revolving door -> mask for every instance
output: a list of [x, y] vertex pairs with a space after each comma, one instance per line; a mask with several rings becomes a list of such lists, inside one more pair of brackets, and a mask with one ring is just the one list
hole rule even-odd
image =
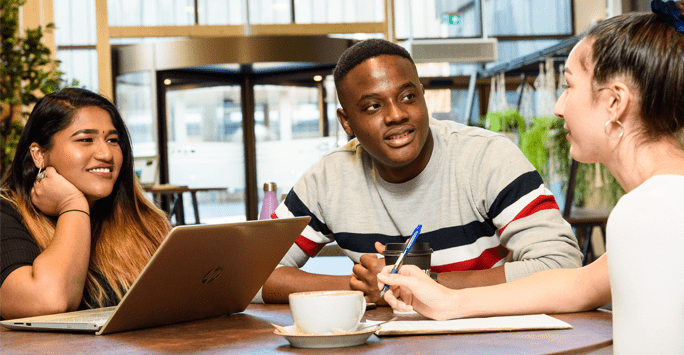
[[[325, 153], [345, 143], [347, 138], [336, 119], [336, 96], [331, 74], [339, 55], [351, 45], [351, 41], [318, 36], [286, 36], [195, 39], [121, 47], [114, 51], [118, 69], [115, 82], [116, 102], [131, 132], [134, 157], [153, 157], [158, 163], [154, 183], [188, 186], [194, 188], [219, 188], [196, 195], [204, 224], [256, 219], [263, 194], [261, 187], [266, 182], [277, 182], [279, 196], [287, 193], [302, 173]], [[185, 208], [191, 217], [190, 204], [186, 203]], [[169, 210], [168, 201], [162, 201], [162, 206]]]

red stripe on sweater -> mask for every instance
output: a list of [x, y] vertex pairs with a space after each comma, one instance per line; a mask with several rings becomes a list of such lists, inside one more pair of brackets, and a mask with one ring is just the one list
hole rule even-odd
[[539, 211], [543, 210], [547, 210], [554, 209], [559, 210], [558, 206], [553, 195], [540, 195], [523, 208], [508, 224], [499, 230], [500, 235], [507, 227], [512, 222], [523, 218], [531, 215]]
[[[295, 242], [306, 254], [312, 257], [316, 255], [324, 246], [326, 244], [318, 244], [312, 241], [301, 235], [300, 235]], [[279, 219], [275, 211], [270, 214], [271, 219]]]
[[295, 242], [306, 254], [312, 257], [316, 255], [324, 246], [326, 244], [319, 244], [312, 241], [301, 235], [300, 235]]
[[501, 245], [488, 249], [482, 252], [482, 254], [476, 258], [455, 263], [431, 267], [431, 271], [439, 273], [441, 272], [460, 271], [489, 269], [507, 255], [509, 251]]

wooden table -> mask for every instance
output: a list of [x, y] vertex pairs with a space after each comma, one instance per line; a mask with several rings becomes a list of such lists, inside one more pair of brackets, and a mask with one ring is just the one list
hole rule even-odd
[[173, 196], [171, 211], [172, 216], [175, 212], [177, 225], [183, 225], [185, 224], [183, 200], [183, 193], [188, 192], [191, 194], [195, 220], [195, 224], [200, 224], [199, 210], [196, 195], [197, 192], [206, 191], [225, 191], [226, 187], [196, 188], [190, 188], [187, 186], [165, 185], [155, 185], [151, 186], [143, 186], [144, 191], [151, 193], [154, 195], [168, 195]]
[[[286, 326], [293, 324], [288, 305], [254, 305], [249, 306], [245, 312], [228, 316], [100, 336], [90, 334], [13, 331], [0, 326], [0, 354], [73, 354], [77, 353], [98, 354], [144, 354], [153, 353], [214, 354], [237, 353], [279, 354], [287, 353], [322, 354], [358, 354], [365, 353], [394, 355], [422, 353], [437, 354], [588, 354], [610, 347], [612, 343], [612, 313], [598, 311], [553, 315], [559, 319], [568, 322], [575, 329], [418, 336], [378, 337], [373, 334], [365, 344], [347, 348], [325, 349], [303, 349], [291, 347], [286, 339], [274, 333], [273, 323]], [[365, 320], [386, 320], [394, 316], [389, 306], [366, 311]]]

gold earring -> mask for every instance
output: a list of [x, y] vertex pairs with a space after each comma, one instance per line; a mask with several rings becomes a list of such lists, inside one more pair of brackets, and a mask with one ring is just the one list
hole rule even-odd
[[617, 137], [613, 137], [608, 134], [607, 129], [611, 122], [612, 124], [613, 122], [613, 121], [609, 120], [608, 120], [605, 125], [604, 128], [604, 134], [610, 139], [618, 139], [622, 137], [624, 133], [624, 127], [622, 123], [618, 120], [614, 121], [615, 122], [613, 123], [617, 123], [620, 126], [621, 130], [621, 131]]
[[39, 171], [36, 177], [36, 182], [40, 182], [43, 179], [47, 177], [45, 173], [45, 172], [42, 171], [42, 168], [39, 168]]

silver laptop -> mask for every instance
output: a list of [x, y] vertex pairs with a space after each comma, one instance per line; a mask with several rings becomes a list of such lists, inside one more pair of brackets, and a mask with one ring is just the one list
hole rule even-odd
[[308, 223], [311, 217], [290, 218], [209, 225], [186, 225], [173, 228], [121, 301], [118, 306], [33, 317], [0, 321], [3, 326], [11, 329], [45, 331], [77, 331], [94, 332], [99, 335], [226, 315], [244, 311], [263, 284]]

